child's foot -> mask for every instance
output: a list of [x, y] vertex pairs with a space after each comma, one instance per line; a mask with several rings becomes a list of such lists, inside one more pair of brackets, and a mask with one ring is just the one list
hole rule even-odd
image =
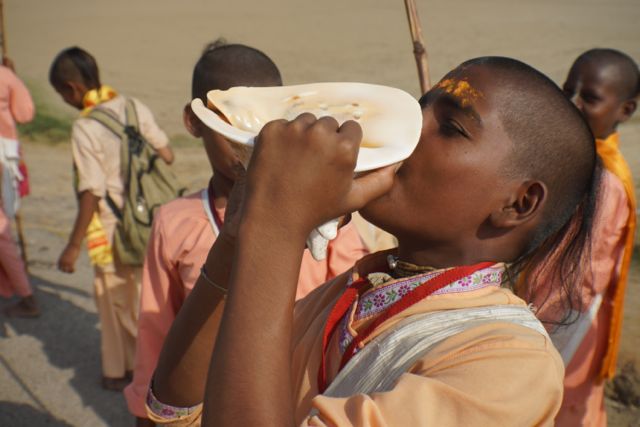
[[126, 377], [116, 378], [104, 377], [103, 375], [102, 380], [102, 388], [112, 391], [116, 391], [121, 392], [130, 382]]
[[10, 317], [35, 318], [39, 317], [41, 314], [34, 297], [32, 295], [24, 297], [19, 301], [15, 304], [7, 307], [3, 310], [5, 316]]

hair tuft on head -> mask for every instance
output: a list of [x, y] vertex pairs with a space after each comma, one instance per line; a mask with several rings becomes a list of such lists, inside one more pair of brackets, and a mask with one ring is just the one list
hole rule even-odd
[[67, 82], [83, 83], [87, 89], [98, 89], [101, 85], [98, 67], [94, 57], [82, 48], [74, 46], [63, 50], [55, 57], [50, 68], [49, 75], [49, 80], [52, 86], [57, 87], [61, 87]]

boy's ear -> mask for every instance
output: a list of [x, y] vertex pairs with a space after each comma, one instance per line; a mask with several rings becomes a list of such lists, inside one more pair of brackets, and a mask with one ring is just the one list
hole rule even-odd
[[544, 183], [537, 181], [526, 181], [522, 183], [506, 206], [490, 215], [490, 220], [492, 225], [497, 228], [508, 228], [515, 227], [536, 218], [541, 213], [546, 201], [547, 188]]
[[199, 120], [191, 108], [190, 104], [186, 104], [183, 110], [183, 122], [186, 129], [192, 136], [196, 138], [201, 138], [202, 134], [200, 130], [200, 122]]
[[626, 121], [633, 115], [637, 108], [637, 99], [629, 99], [622, 104], [621, 108], [621, 112], [619, 120], [619, 124]]

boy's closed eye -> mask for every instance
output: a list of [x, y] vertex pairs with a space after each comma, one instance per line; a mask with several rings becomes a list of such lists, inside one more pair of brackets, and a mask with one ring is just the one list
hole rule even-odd
[[475, 110], [471, 107], [462, 107], [455, 99], [445, 96], [437, 100], [433, 105], [434, 115], [438, 123], [440, 134], [446, 137], [453, 137], [460, 136], [468, 139], [472, 139], [473, 132], [481, 123], [479, 116]]
[[449, 116], [439, 120], [439, 130], [440, 134], [446, 137], [454, 137], [461, 136], [465, 138], [470, 139], [470, 135], [459, 122]]

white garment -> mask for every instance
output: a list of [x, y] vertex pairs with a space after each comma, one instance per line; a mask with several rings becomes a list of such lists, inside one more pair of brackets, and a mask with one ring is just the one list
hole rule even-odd
[[528, 307], [499, 305], [432, 312], [408, 317], [393, 328], [374, 339], [356, 354], [337, 375], [323, 395], [333, 397], [345, 397], [361, 393], [367, 394], [388, 391], [392, 389], [402, 374], [408, 372], [412, 365], [435, 345], [452, 336], [465, 331], [488, 323], [507, 322], [530, 328], [547, 337], [547, 333], [542, 325]]
[[13, 219], [19, 208], [20, 200], [18, 188], [19, 182], [23, 180], [24, 178], [19, 169], [19, 141], [0, 137], [0, 163], [2, 167], [2, 176], [1, 178], [2, 186], [0, 190], [2, 197], [2, 206], [5, 213], [9, 218]]

